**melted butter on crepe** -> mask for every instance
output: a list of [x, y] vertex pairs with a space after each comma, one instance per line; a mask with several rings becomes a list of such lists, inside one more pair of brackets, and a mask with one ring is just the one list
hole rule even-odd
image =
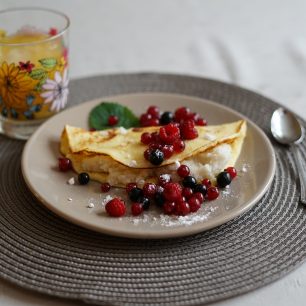
[[109, 182], [112, 186], [124, 187], [127, 182], [135, 181], [141, 184], [148, 181], [155, 182], [159, 174], [168, 173], [175, 177], [176, 173], [174, 165], [181, 162], [189, 166], [192, 174], [199, 180], [204, 177], [214, 180], [215, 176], [226, 167], [234, 165], [240, 153], [246, 132], [246, 122], [242, 120], [232, 123], [214, 126], [209, 126], [203, 127], [197, 126], [199, 137], [195, 139], [186, 141], [186, 147], [184, 151], [178, 154], [174, 154], [171, 158], [166, 160], [159, 166], [154, 166], [144, 159], [143, 153], [147, 146], [140, 142], [140, 137], [143, 132], [154, 132], [159, 130], [159, 127], [136, 128], [126, 130], [121, 128], [92, 132], [87, 131], [83, 129], [66, 125], [61, 137], [61, 145], [60, 149], [63, 155], [71, 159], [74, 168], [76, 172], [88, 172], [91, 178], [100, 182]]

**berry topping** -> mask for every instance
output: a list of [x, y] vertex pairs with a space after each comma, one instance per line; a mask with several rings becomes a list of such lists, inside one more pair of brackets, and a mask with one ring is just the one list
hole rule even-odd
[[143, 192], [144, 196], [149, 198], [154, 196], [156, 192], [156, 188], [157, 189], [155, 184], [153, 183], [146, 183], [143, 187]]
[[231, 177], [229, 173], [225, 171], [224, 171], [220, 173], [219, 173], [217, 177], [217, 184], [220, 188], [224, 188], [225, 187], [231, 183]]
[[173, 145], [164, 145], [161, 149], [164, 154], [165, 159], [169, 159], [173, 154], [174, 153], [174, 149]]
[[165, 199], [162, 193], [156, 193], [154, 197], [154, 199], [156, 206], [161, 207], [164, 205], [165, 201]]
[[176, 183], [169, 182], [164, 185], [164, 190], [163, 194], [166, 200], [169, 201], [176, 201], [180, 199], [182, 195], [182, 188], [180, 184]]
[[164, 187], [165, 184], [171, 182], [171, 176], [168, 174], [161, 174], [160, 176], [159, 174], [158, 181], [159, 185], [163, 187]]
[[81, 185], [84, 185], [88, 184], [88, 183], [90, 179], [89, 175], [88, 174], [88, 173], [83, 172], [78, 175], [78, 180]]
[[140, 118], [140, 122], [141, 126], [146, 127], [144, 126], [149, 126], [148, 122], [149, 124], [149, 122], [152, 118], [153, 117], [149, 114], [145, 113], [146, 114], [142, 114]]
[[143, 192], [142, 189], [136, 187], [136, 188], [131, 189], [129, 193], [129, 197], [132, 202], [140, 202], [140, 200], [143, 196]]
[[170, 123], [173, 122], [174, 118], [173, 113], [168, 111], [167, 111], [163, 113], [160, 119], [160, 123], [161, 125], [165, 125]]
[[152, 149], [146, 149], [144, 152], [144, 158], [149, 161], [151, 150]]
[[175, 120], [176, 122], [180, 122], [181, 120], [185, 120], [189, 113], [190, 113], [190, 109], [186, 107], [180, 107], [182, 108], [178, 108], [175, 112]]
[[201, 126], [206, 126], [207, 125], [207, 121], [206, 120], [202, 118], [198, 118], [195, 122], [196, 125]]
[[160, 116], [160, 111], [159, 107], [155, 106], [150, 106], [147, 110], [147, 114], [149, 114], [153, 117], [151, 118], [159, 118]]
[[182, 197], [183, 195], [186, 199], [190, 198], [193, 194], [193, 190], [192, 189], [188, 187], [184, 187], [182, 191]]
[[202, 184], [206, 186], [207, 188], [211, 186], [212, 185], [210, 180], [206, 178], [205, 177], [202, 181]]
[[137, 216], [141, 214], [143, 211], [143, 207], [142, 203], [134, 202], [136, 203], [132, 203], [131, 208], [131, 212], [133, 216]]
[[105, 206], [106, 211], [110, 216], [115, 217], [120, 217], [124, 215], [126, 211], [126, 207], [125, 203], [122, 199], [118, 198], [114, 198], [108, 202]]
[[149, 155], [149, 160], [151, 164], [156, 165], [160, 165], [164, 160], [164, 153], [159, 149], [155, 149], [151, 151]]
[[108, 119], [108, 124], [109, 126], [113, 126], [117, 124], [118, 122], [118, 117], [114, 115], [110, 115]]
[[143, 208], [144, 210], [148, 210], [150, 206], [150, 200], [146, 197], [140, 197], [139, 202], [142, 203]]
[[194, 139], [198, 137], [198, 133], [195, 127], [195, 125], [194, 121], [189, 119], [189, 120], [182, 121], [180, 124], [180, 130], [182, 138], [185, 139], [189, 140]]
[[179, 139], [177, 140], [173, 143], [174, 152], [175, 151], [177, 153], [179, 153], [183, 151], [184, 151], [185, 147], [185, 142], [183, 140]]
[[187, 176], [183, 179], [182, 183], [184, 187], [188, 187], [192, 189], [196, 186], [197, 183], [195, 178], [192, 176]]
[[177, 170], [178, 175], [183, 178], [189, 175], [190, 174], [190, 170], [188, 166], [186, 165], [180, 165], [180, 166]]
[[64, 158], [60, 157], [59, 159], [58, 157], [58, 166], [60, 171], [65, 172], [71, 169], [72, 167], [72, 163], [70, 159], [66, 158]]
[[196, 196], [192, 196], [189, 200], [188, 198], [188, 203], [190, 208], [190, 212], [194, 212], [198, 211], [201, 206], [201, 204], [199, 200]]
[[105, 193], [109, 191], [111, 189], [111, 185], [108, 183], [102, 183], [100, 187], [101, 188], [101, 192]]
[[163, 209], [164, 213], [169, 215], [173, 213], [174, 212], [176, 207], [176, 203], [174, 202], [165, 202], [163, 206]]
[[160, 140], [166, 144], [172, 144], [177, 140], [180, 138], [180, 130], [175, 124], [171, 123], [170, 123], [165, 126], [161, 127], [159, 131]]
[[150, 133], [146, 132], [142, 134], [141, 137], [141, 141], [143, 144], [147, 144], [146, 145], [151, 143], [152, 139], [152, 135]]
[[203, 203], [205, 199], [203, 194], [200, 192], [196, 192], [195, 194], [194, 192], [194, 197], [195, 197], [199, 200], [201, 204]]
[[153, 118], [151, 119], [146, 122], [146, 126], [158, 126], [159, 124], [159, 119], [157, 118]]
[[207, 191], [207, 199], [210, 200], [216, 200], [214, 199], [218, 198], [219, 194], [219, 191], [217, 187], [211, 186], [213, 187], [209, 187]]
[[126, 192], [129, 193], [132, 189], [137, 188], [137, 184], [135, 182], [131, 182], [131, 183], [126, 184]]
[[235, 167], [229, 167], [224, 170], [229, 173], [231, 177], [231, 179], [234, 179], [237, 175], [237, 169], [236, 171]]
[[176, 204], [175, 212], [179, 215], [184, 216], [190, 213], [190, 208], [189, 204], [185, 201], [181, 200], [183, 201], [178, 201]]
[[201, 184], [197, 184], [194, 188], [194, 192], [199, 192], [203, 194], [205, 196], [207, 192], [207, 187], [205, 185]]

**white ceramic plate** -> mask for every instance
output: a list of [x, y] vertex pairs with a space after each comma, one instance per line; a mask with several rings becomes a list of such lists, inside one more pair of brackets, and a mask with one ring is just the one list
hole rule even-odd
[[[165, 238], [183, 236], [200, 232], [222, 224], [249, 210], [264, 194], [272, 181], [275, 170], [275, 158], [273, 148], [265, 134], [254, 124], [242, 115], [224, 106], [198, 98], [180, 95], [157, 93], [141, 93], [102, 98], [82, 104], [64, 111], [45, 122], [32, 136], [25, 146], [22, 158], [22, 172], [28, 186], [34, 194], [46, 207], [67, 220], [84, 227], [103, 233], [119, 236], [139, 238]], [[204, 203], [199, 211], [184, 217], [166, 216], [156, 209], [151, 209], [138, 217], [132, 217], [128, 206], [128, 214], [121, 218], [112, 218], [107, 215], [103, 206], [106, 195], [101, 193], [99, 184], [93, 181], [84, 186], [67, 184], [68, 179], [72, 177], [78, 178], [74, 172], [63, 173], [57, 170], [57, 159], [60, 155], [59, 150], [59, 139], [65, 124], [81, 127], [88, 128], [88, 115], [91, 109], [102, 101], [114, 101], [128, 106], [138, 114], [144, 113], [149, 105], [159, 105], [163, 111], [175, 109], [180, 106], [187, 106], [203, 115], [207, 119], [209, 124], [221, 124], [237, 120], [242, 118], [248, 120], [248, 129], [242, 152], [236, 165], [238, 176], [232, 183], [229, 189], [225, 189], [217, 200]], [[119, 189], [114, 189], [111, 194], [125, 195], [123, 191]], [[89, 208], [90, 203], [94, 204], [94, 208]]]

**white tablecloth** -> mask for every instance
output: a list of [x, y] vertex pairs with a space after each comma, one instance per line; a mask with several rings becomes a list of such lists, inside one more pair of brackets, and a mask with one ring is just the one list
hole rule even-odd
[[[0, 9], [22, 6], [38, 6], [47, 7], [63, 11], [71, 18], [70, 45], [71, 78], [94, 75], [104, 73], [150, 71], [179, 73], [203, 76], [233, 83], [256, 91], [276, 100], [306, 119], [306, 1], [300, 0], [258, 0], [254, 1], [238, 0], [109, 0], [52, 0], [47, 1], [27, 0], [0, 0]], [[225, 305], [236, 306], [275, 305], [279, 306], [296, 305], [306, 305], [306, 264], [279, 281], [258, 290], [214, 305]], [[18, 288], [0, 280], [0, 306], [46, 305], [59, 306], [78, 304], [41, 295]]]

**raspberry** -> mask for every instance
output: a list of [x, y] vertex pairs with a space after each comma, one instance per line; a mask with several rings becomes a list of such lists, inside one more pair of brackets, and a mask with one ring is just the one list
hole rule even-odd
[[154, 142], [153, 142], [149, 144], [149, 149], [151, 150], [155, 150], [157, 149], [162, 150], [163, 146], [162, 144]]
[[160, 116], [160, 111], [159, 107], [155, 106], [150, 106], [147, 110], [147, 114], [149, 114], [153, 117], [151, 118], [159, 118]]
[[180, 129], [174, 124], [170, 123], [160, 128], [159, 133], [160, 138], [164, 143], [169, 144], [173, 144], [176, 140], [180, 138]]
[[161, 141], [159, 135], [159, 133], [157, 132], [153, 132], [152, 134], [151, 132], [152, 142], [156, 143], [160, 143]]
[[60, 171], [65, 172], [71, 169], [72, 167], [72, 163], [70, 159], [66, 158], [64, 158], [60, 157], [59, 159], [58, 157], [58, 166]]
[[133, 216], [137, 216], [141, 214], [143, 211], [143, 207], [142, 203], [134, 202], [136, 203], [132, 203], [131, 208], [131, 212]]
[[119, 120], [118, 121], [118, 117], [114, 115], [110, 115], [108, 118], [108, 124], [109, 126], [113, 126], [117, 124]]
[[194, 139], [198, 137], [198, 133], [195, 127], [194, 121], [192, 120], [185, 120], [180, 123], [180, 130], [182, 138], [185, 139], [189, 140]]
[[206, 186], [207, 188], [211, 186], [212, 185], [210, 180], [206, 178], [205, 177], [202, 181], [202, 184]]
[[186, 119], [186, 116], [190, 113], [190, 109], [186, 107], [182, 107], [178, 108], [175, 112], [175, 120], [176, 122], [180, 122], [182, 120]]
[[180, 166], [177, 170], [178, 175], [183, 178], [189, 175], [190, 174], [190, 170], [188, 166], [186, 165], [180, 165]]
[[131, 182], [131, 183], [126, 184], [126, 192], [128, 193], [133, 189], [137, 187], [137, 184], [135, 182]]
[[206, 126], [207, 125], [207, 121], [204, 119], [200, 117], [201, 118], [198, 118], [195, 122], [196, 125], [201, 126]]
[[171, 182], [171, 176], [168, 174], [161, 174], [160, 176], [159, 174], [158, 181], [159, 185], [163, 187], [164, 189], [165, 184]]
[[100, 187], [102, 192], [104, 193], [108, 192], [111, 188], [111, 185], [108, 183], [102, 183]]
[[178, 201], [176, 204], [175, 213], [178, 215], [184, 216], [190, 213], [190, 208], [189, 204], [185, 201]]
[[161, 150], [162, 150], [162, 151], [164, 154], [165, 159], [169, 159], [173, 154], [174, 153], [174, 149], [173, 145], [164, 145]]
[[108, 202], [107, 203], [105, 206], [106, 211], [110, 216], [115, 217], [120, 217], [124, 215], [126, 211], [126, 207], [125, 203], [122, 199], [118, 198], [114, 198]]
[[172, 214], [175, 210], [176, 204], [175, 202], [165, 202], [163, 205], [163, 209], [164, 213], [168, 215]]
[[188, 202], [190, 209], [191, 212], [195, 212], [198, 211], [201, 206], [201, 204], [199, 200], [196, 196], [191, 197], [189, 200], [188, 198]]
[[183, 187], [182, 194], [183, 196], [188, 199], [189, 198], [193, 195], [193, 190], [191, 188], [187, 187], [185, 187], [184, 189]]
[[231, 177], [231, 179], [234, 179], [237, 175], [237, 169], [236, 171], [235, 167], [229, 167], [224, 170], [229, 173]]
[[150, 133], [146, 132], [142, 134], [141, 137], [141, 142], [144, 144], [149, 145], [147, 144], [151, 143], [152, 139], [152, 135]]
[[198, 120], [199, 116], [199, 114], [197, 113], [190, 113], [186, 115], [184, 119], [185, 120], [190, 120], [194, 121], [194, 122]]
[[143, 187], [143, 192], [145, 197], [153, 197], [155, 195], [156, 191], [157, 188], [155, 184], [151, 183], [146, 183]]
[[185, 147], [185, 142], [183, 140], [180, 139], [176, 140], [173, 144], [174, 150], [176, 153], [180, 153], [180, 152], [184, 151]]
[[197, 193], [194, 193], [194, 197], [196, 197], [200, 202], [201, 205], [203, 203], [205, 199], [203, 193], [199, 192], [195, 192]]
[[171, 201], [176, 201], [180, 199], [182, 195], [182, 188], [178, 183], [174, 183], [170, 182], [164, 185], [164, 190], [163, 194], [166, 200]]
[[216, 200], [214, 199], [218, 198], [219, 194], [219, 192], [218, 188], [213, 186], [214, 187], [209, 187], [207, 191], [207, 199], [210, 200]]

